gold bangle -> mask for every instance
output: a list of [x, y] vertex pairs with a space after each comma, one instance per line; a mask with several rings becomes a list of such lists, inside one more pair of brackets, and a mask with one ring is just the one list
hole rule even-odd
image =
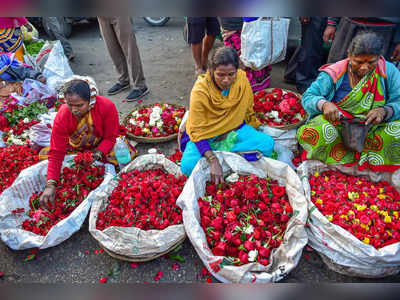
[[47, 179], [46, 186], [46, 187], [51, 186], [57, 186], [57, 181], [53, 179], [49, 179], [48, 181]]
[[206, 158], [209, 163], [210, 163], [214, 160], [218, 160], [217, 156], [213, 154], [207, 157]]

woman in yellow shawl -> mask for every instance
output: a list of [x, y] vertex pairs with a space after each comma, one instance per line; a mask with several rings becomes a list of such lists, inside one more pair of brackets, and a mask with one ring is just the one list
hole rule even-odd
[[[266, 156], [271, 156], [274, 146], [274, 141], [270, 136], [256, 130], [260, 125], [253, 112], [253, 93], [245, 72], [239, 69], [239, 58], [235, 50], [229, 47], [220, 47], [214, 52], [210, 59], [207, 73], [199, 76], [191, 92], [189, 116], [186, 125], [186, 132], [188, 136], [185, 141], [185, 133], [182, 138], [181, 149], [184, 153], [181, 162], [181, 169], [184, 174], [190, 175], [196, 164], [203, 156], [208, 160], [210, 167], [211, 179], [218, 184], [223, 182], [223, 174], [221, 166], [213, 150], [236, 152], [260, 152]], [[249, 160], [257, 160], [258, 158], [247, 153], [244, 157]]]

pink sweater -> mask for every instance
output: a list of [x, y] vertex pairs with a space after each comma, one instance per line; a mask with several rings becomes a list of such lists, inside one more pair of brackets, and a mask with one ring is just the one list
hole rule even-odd
[[20, 27], [26, 24], [28, 21], [26, 18], [22, 17], [0, 17], [0, 28], [9, 28]]

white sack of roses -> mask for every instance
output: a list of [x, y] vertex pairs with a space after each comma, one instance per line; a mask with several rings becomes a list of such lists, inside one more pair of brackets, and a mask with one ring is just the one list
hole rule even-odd
[[321, 172], [329, 170], [336, 170], [348, 175], [358, 176], [363, 175], [375, 182], [380, 181], [387, 181], [400, 192], [400, 170], [393, 173], [381, 172], [361, 171], [357, 170], [357, 166], [351, 167], [346, 167], [338, 165], [326, 165], [319, 161], [311, 160], [313, 161], [306, 161], [300, 165], [297, 171], [302, 181], [310, 212], [307, 224], [307, 231], [309, 238], [309, 245], [315, 249], [321, 256], [325, 264], [332, 270], [345, 275], [370, 278], [378, 278], [397, 274], [400, 270], [400, 243], [396, 243], [379, 249], [379, 250], [370, 245], [365, 244], [359, 240], [352, 234], [343, 228], [330, 222], [315, 206], [311, 199], [311, 192], [308, 178], [316, 172]]
[[[111, 226], [102, 231], [96, 229], [97, 216], [100, 211], [104, 210], [108, 203], [108, 199], [119, 182], [118, 178], [114, 178], [108, 185], [106, 189], [98, 193], [91, 209], [89, 220], [89, 230], [93, 237], [103, 246], [114, 253], [132, 258], [141, 258], [145, 256], [155, 256], [169, 250], [185, 238], [185, 232], [183, 224], [177, 225], [172, 225], [162, 230], [144, 230], [134, 227], [123, 227]], [[126, 173], [136, 169], [143, 171], [162, 167], [166, 172], [172, 174], [176, 177], [182, 176], [179, 166], [174, 163], [161, 154], [146, 154], [138, 157], [120, 171]]]
[[[95, 190], [91, 191], [87, 197], [69, 216], [53, 226], [46, 236], [41, 236], [29, 231], [23, 230], [21, 227], [23, 221], [30, 218], [24, 214], [13, 214], [12, 210], [23, 208], [27, 211], [29, 210], [29, 199], [34, 192], [40, 192], [44, 190], [46, 182], [48, 160], [44, 160], [22, 171], [13, 184], [2, 193], [0, 197], [0, 235], [2, 240], [13, 250], [22, 250], [32, 248], [36, 248], [43, 249], [56, 246], [69, 238], [73, 234], [80, 229], [89, 211], [97, 192], [102, 190], [107, 186], [107, 182], [111, 180], [116, 175], [114, 166], [110, 164], [105, 164], [105, 169], [104, 180]], [[63, 167], [69, 166], [74, 156], [69, 154], [63, 161]]]
[[178, 206], [183, 209], [183, 220], [186, 232], [192, 244], [208, 270], [221, 282], [242, 283], [261, 283], [276, 282], [287, 276], [297, 265], [302, 255], [302, 251], [308, 240], [305, 228], [308, 213], [306, 200], [304, 196], [300, 180], [296, 173], [285, 163], [264, 157], [256, 162], [250, 163], [242, 157], [234, 153], [215, 151], [222, 166], [225, 176], [233, 172], [243, 176], [253, 174], [262, 178], [268, 177], [277, 180], [279, 184], [285, 186], [290, 204], [293, 209], [293, 215], [288, 223], [282, 244], [277, 248], [273, 250], [270, 258], [271, 264], [264, 266], [256, 262], [248, 263], [240, 266], [224, 265], [216, 274], [210, 265], [223, 257], [213, 255], [207, 243], [204, 231], [201, 226], [198, 199], [205, 195], [206, 182], [210, 180], [209, 165], [205, 159], [201, 159], [194, 169], [177, 201]]

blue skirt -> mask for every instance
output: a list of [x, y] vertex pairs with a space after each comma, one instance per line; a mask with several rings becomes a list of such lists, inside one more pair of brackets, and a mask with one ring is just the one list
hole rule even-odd
[[[230, 151], [233, 152], [259, 151], [265, 156], [269, 156], [272, 154], [274, 146], [274, 142], [273, 138], [268, 135], [253, 128], [252, 126], [246, 124], [235, 131], [237, 133], [237, 137], [236, 141], [234, 145]], [[195, 143], [191, 141], [188, 141], [182, 157], [181, 164], [181, 170], [185, 175], [189, 176], [197, 163], [202, 157]], [[212, 150], [220, 150], [213, 147], [213, 142], [217, 137], [208, 139], [208, 141]]]

